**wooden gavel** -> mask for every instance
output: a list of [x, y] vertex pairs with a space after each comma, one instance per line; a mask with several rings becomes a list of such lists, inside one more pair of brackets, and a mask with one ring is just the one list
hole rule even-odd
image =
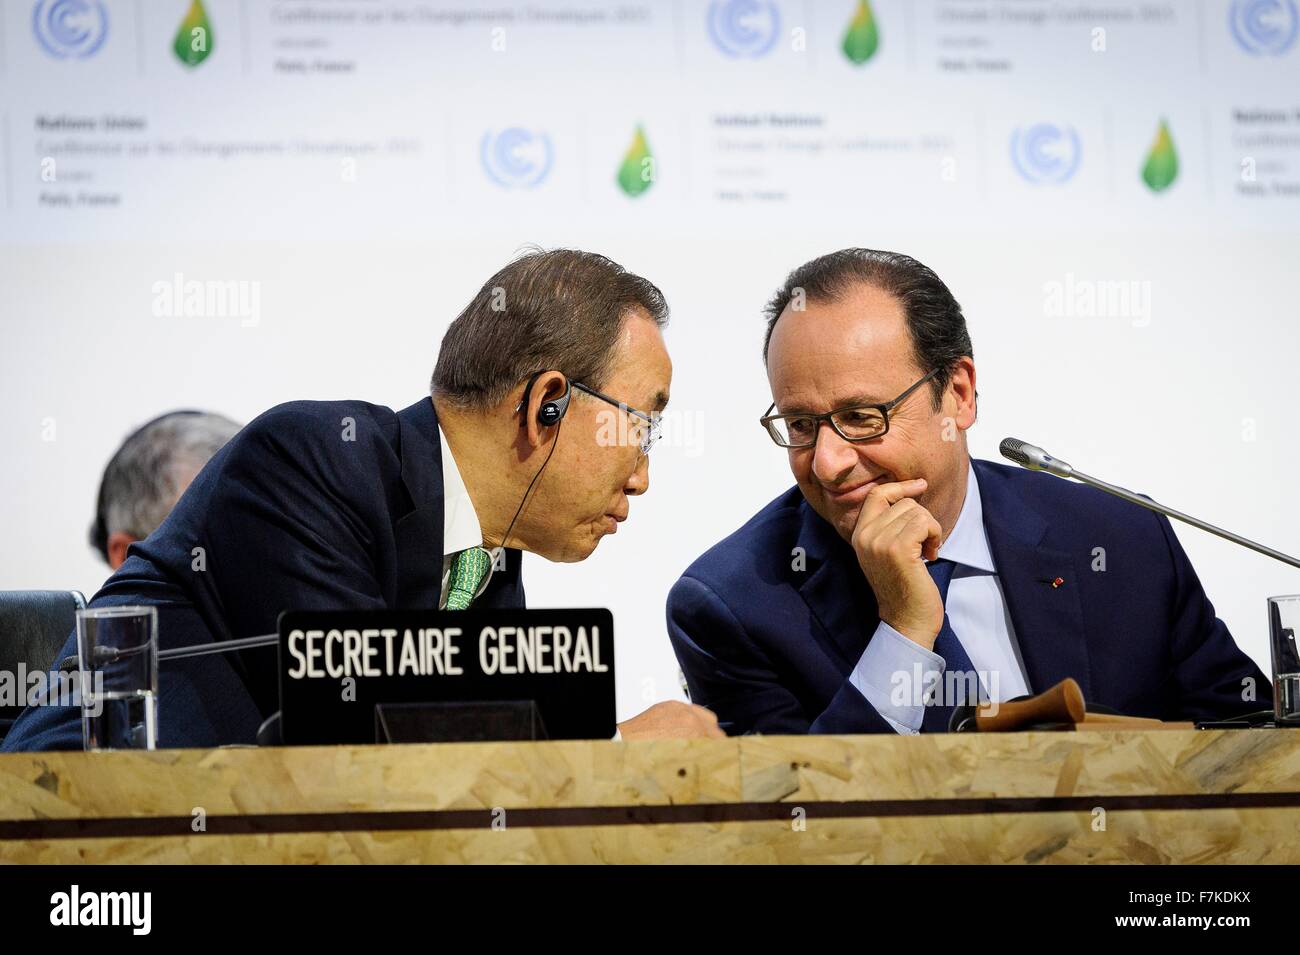
[[1034, 724], [1071, 724], [1076, 728], [1193, 728], [1193, 723], [1168, 723], [1155, 719], [1087, 712], [1081, 688], [1073, 678], [1066, 678], [1042, 693], [1027, 699], [997, 703], [989, 702], [982, 703], [974, 710], [975, 729], [980, 732], [1001, 732], [1014, 731]]

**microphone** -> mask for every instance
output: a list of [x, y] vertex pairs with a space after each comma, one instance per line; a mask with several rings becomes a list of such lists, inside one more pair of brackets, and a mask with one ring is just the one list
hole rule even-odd
[[1062, 478], [1071, 478], [1152, 511], [1183, 522], [1294, 567], [1300, 568], [1300, 559], [1291, 556], [1161, 504], [1123, 488], [1105, 482], [1076, 470], [1069, 464], [1054, 457], [1041, 448], [1018, 439], [1009, 437], [1001, 442], [999, 450], [1004, 457], [1030, 470], [1045, 471]]
[[1030, 470], [1043, 470], [1063, 478], [1070, 478], [1073, 474], [1073, 468], [1068, 464], [1053, 457], [1041, 448], [1015, 438], [1008, 437], [1001, 442], [1000, 451], [1003, 456]]
[[[110, 647], [100, 646], [95, 646], [92, 651], [92, 659], [96, 669], [117, 661], [121, 655], [118, 650]], [[79, 669], [79, 659], [77, 655], [71, 655], [60, 661], [57, 666], [57, 670], [61, 672], [70, 672]]]

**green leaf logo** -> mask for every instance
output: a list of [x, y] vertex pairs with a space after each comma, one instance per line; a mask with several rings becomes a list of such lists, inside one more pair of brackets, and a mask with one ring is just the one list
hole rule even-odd
[[617, 182], [622, 191], [630, 197], [637, 197], [649, 189], [656, 179], [655, 160], [649, 149], [643, 127], [638, 125], [631, 143], [619, 167], [617, 174]]
[[193, 68], [203, 62], [211, 53], [213, 46], [213, 36], [210, 22], [205, 9], [199, 0], [193, 0], [177, 31], [173, 45], [173, 49], [180, 62]]
[[860, 0], [857, 9], [847, 28], [842, 45], [843, 52], [850, 61], [856, 65], [865, 64], [876, 52], [879, 45], [879, 32], [874, 15], [868, 0]]
[[1161, 119], [1155, 140], [1148, 154], [1142, 170], [1142, 179], [1153, 192], [1160, 192], [1166, 189], [1175, 181], [1178, 171], [1178, 158], [1167, 123]]

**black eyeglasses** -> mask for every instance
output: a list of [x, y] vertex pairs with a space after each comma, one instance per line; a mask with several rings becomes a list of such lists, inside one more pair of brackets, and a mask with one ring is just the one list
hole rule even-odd
[[800, 413], [772, 415], [775, 401], [760, 420], [775, 443], [786, 448], [814, 447], [823, 421], [829, 422], [839, 436], [850, 442], [866, 441], [886, 434], [889, 428], [889, 413], [920, 386], [938, 374], [940, 369], [935, 369], [913, 384], [893, 400], [882, 403], [852, 406], [817, 415]]
[[636, 442], [642, 455], [648, 455], [660, 436], [660, 417], [640, 411], [618, 400], [574, 380], [571, 381], [572, 387], [617, 407], [621, 410], [647, 423], [643, 425], [636, 425], [625, 435], [619, 435], [610, 443], [625, 444]]

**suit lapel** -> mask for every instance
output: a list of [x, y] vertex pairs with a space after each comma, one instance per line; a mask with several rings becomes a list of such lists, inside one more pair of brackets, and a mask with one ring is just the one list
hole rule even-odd
[[[441, 596], [444, 537], [444, 493], [442, 473], [442, 452], [436, 412], [431, 400], [427, 397], [398, 413], [401, 437], [402, 480], [415, 506], [413, 510], [398, 520], [395, 529], [398, 572], [397, 607], [415, 609], [437, 609]], [[525, 605], [522, 577], [522, 553], [509, 548], [505, 553], [505, 569], [496, 569], [475, 606], [517, 608]]]
[[[1042, 544], [1049, 526], [1042, 516], [1028, 507], [1012, 488], [1009, 479], [987, 462], [974, 459], [973, 464], [980, 490], [985, 530], [1025, 666], [1032, 693], [1040, 693], [1067, 677], [1077, 679], [1086, 700], [1091, 697], [1090, 672], [1077, 569], [1070, 554]], [[1052, 585], [1060, 577], [1060, 587]], [[1056, 480], [1044, 475], [1042, 480]]]
[[435, 410], [431, 399], [427, 397], [398, 413], [400, 431], [401, 477], [414, 505], [414, 510], [399, 519], [395, 527], [398, 575], [396, 605], [402, 608], [437, 608], [441, 594], [444, 524], [444, 505], [440, 441]]
[[878, 622], [875, 600], [850, 545], [838, 536], [833, 527], [821, 518], [804, 500], [799, 504], [800, 522], [797, 545], [800, 549], [790, 558], [794, 560], [801, 556], [807, 561], [806, 578], [797, 590], [823, 629], [830, 648], [842, 661], [847, 671], [855, 665]]

